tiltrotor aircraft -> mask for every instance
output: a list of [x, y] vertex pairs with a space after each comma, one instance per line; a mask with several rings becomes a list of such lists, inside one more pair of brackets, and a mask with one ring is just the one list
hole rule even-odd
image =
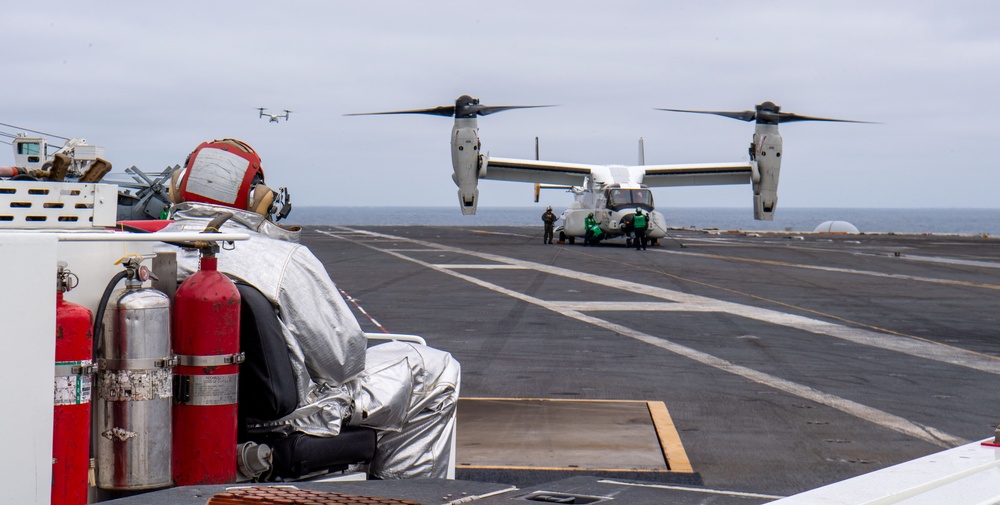
[[265, 113], [266, 108], [262, 107], [258, 107], [259, 113], [259, 117], [263, 117], [265, 116], [269, 117], [269, 122], [278, 123], [280, 118], [285, 118], [288, 122], [288, 118], [291, 111], [285, 109], [283, 114], [275, 114]]
[[563, 187], [573, 193], [576, 199], [563, 213], [559, 239], [585, 237], [584, 219], [591, 214], [604, 232], [603, 239], [622, 237], [624, 224], [639, 208], [650, 214], [647, 237], [654, 240], [666, 236], [667, 226], [662, 214], [654, 210], [651, 187], [741, 184], [751, 183], [753, 191], [754, 219], [772, 221], [776, 206], [782, 147], [778, 126], [782, 122], [802, 121], [865, 122], [807, 116], [784, 112], [774, 103], [767, 101], [756, 106], [755, 110], [733, 112], [671, 109], [657, 109], [663, 111], [712, 114], [756, 123], [748, 161], [724, 163], [645, 165], [640, 148], [640, 165], [596, 165], [489, 157], [482, 152], [476, 117], [506, 110], [548, 106], [485, 106], [477, 99], [463, 94], [454, 105], [423, 109], [351, 114], [346, 115], [421, 114], [453, 116], [455, 121], [451, 137], [453, 180], [457, 184], [460, 207], [463, 214], [476, 214], [479, 179], [527, 182], [548, 187]]

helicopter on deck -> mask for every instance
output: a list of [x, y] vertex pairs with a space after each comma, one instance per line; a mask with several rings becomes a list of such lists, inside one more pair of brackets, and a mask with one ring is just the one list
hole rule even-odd
[[796, 121], [865, 122], [798, 115], [781, 111], [779, 106], [769, 101], [757, 105], [753, 111], [716, 111], [669, 109], [656, 109], [661, 111], [712, 114], [756, 123], [749, 151], [750, 161], [722, 163], [645, 165], [640, 139], [639, 165], [599, 165], [501, 158], [482, 153], [477, 117], [512, 109], [550, 107], [545, 105], [485, 106], [476, 98], [463, 94], [454, 105], [423, 109], [348, 114], [346, 115], [425, 114], [455, 117], [451, 137], [453, 180], [457, 184], [460, 209], [464, 215], [476, 214], [479, 179], [536, 183], [536, 195], [540, 188], [562, 188], [571, 191], [575, 200], [563, 213], [559, 241], [585, 236], [585, 219], [591, 214], [603, 232], [602, 240], [626, 235], [626, 224], [639, 208], [649, 213], [647, 237], [654, 240], [666, 236], [667, 226], [662, 214], [654, 210], [651, 187], [751, 184], [753, 189], [754, 219], [772, 221], [777, 203], [777, 190], [783, 142], [778, 130], [779, 123]]

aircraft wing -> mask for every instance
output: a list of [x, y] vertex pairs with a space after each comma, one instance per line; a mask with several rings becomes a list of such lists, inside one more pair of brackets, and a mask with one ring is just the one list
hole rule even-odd
[[652, 187], [713, 185], [746, 184], [751, 182], [752, 174], [755, 169], [752, 162], [737, 162], [735, 163], [681, 164], [669, 165], [646, 165], [639, 168], [644, 168], [645, 172], [642, 183]]
[[500, 158], [489, 157], [487, 163], [485, 174], [480, 177], [484, 179], [575, 186], [582, 185], [587, 177], [599, 166], [595, 165]]

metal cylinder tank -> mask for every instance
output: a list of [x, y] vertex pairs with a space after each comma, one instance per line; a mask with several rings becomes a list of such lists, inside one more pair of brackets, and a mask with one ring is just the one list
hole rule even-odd
[[153, 489], [171, 485], [171, 433], [172, 367], [176, 361], [170, 353], [170, 300], [160, 291], [142, 287], [142, 276], [129, 274], [125, 289], [114, 292], [107, 306], [97, 348], [97, 356], [100, 369], [96, 386], [94, 430], [97, 488], [123, 490]]
[[84, 306], [66, 301], [63, 294], [76, 286], [76, 276], [60, 261], [58, 272], [56, 304], [56, 314], [53, 439], [51, 504], [56, 505], [86, 505], [88, 497], [88, 477], [90, 454], [90, 437], [93, 358], [92, 312]]

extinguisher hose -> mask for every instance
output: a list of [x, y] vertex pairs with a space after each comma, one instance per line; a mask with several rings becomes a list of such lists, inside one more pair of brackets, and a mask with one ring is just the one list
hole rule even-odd
[[104, 314], [114, 290], [118, 283], [127, 276], [126, 271], [120, 271], [112, 277], [103, 294], [99, 303], [97, 312], [95, 315], [93, 330], [93, 340], [95, 347], [95, 353], [92, 355], [96, 356], [96, 345], [100, 342], [103, 329], [103, 324]]

